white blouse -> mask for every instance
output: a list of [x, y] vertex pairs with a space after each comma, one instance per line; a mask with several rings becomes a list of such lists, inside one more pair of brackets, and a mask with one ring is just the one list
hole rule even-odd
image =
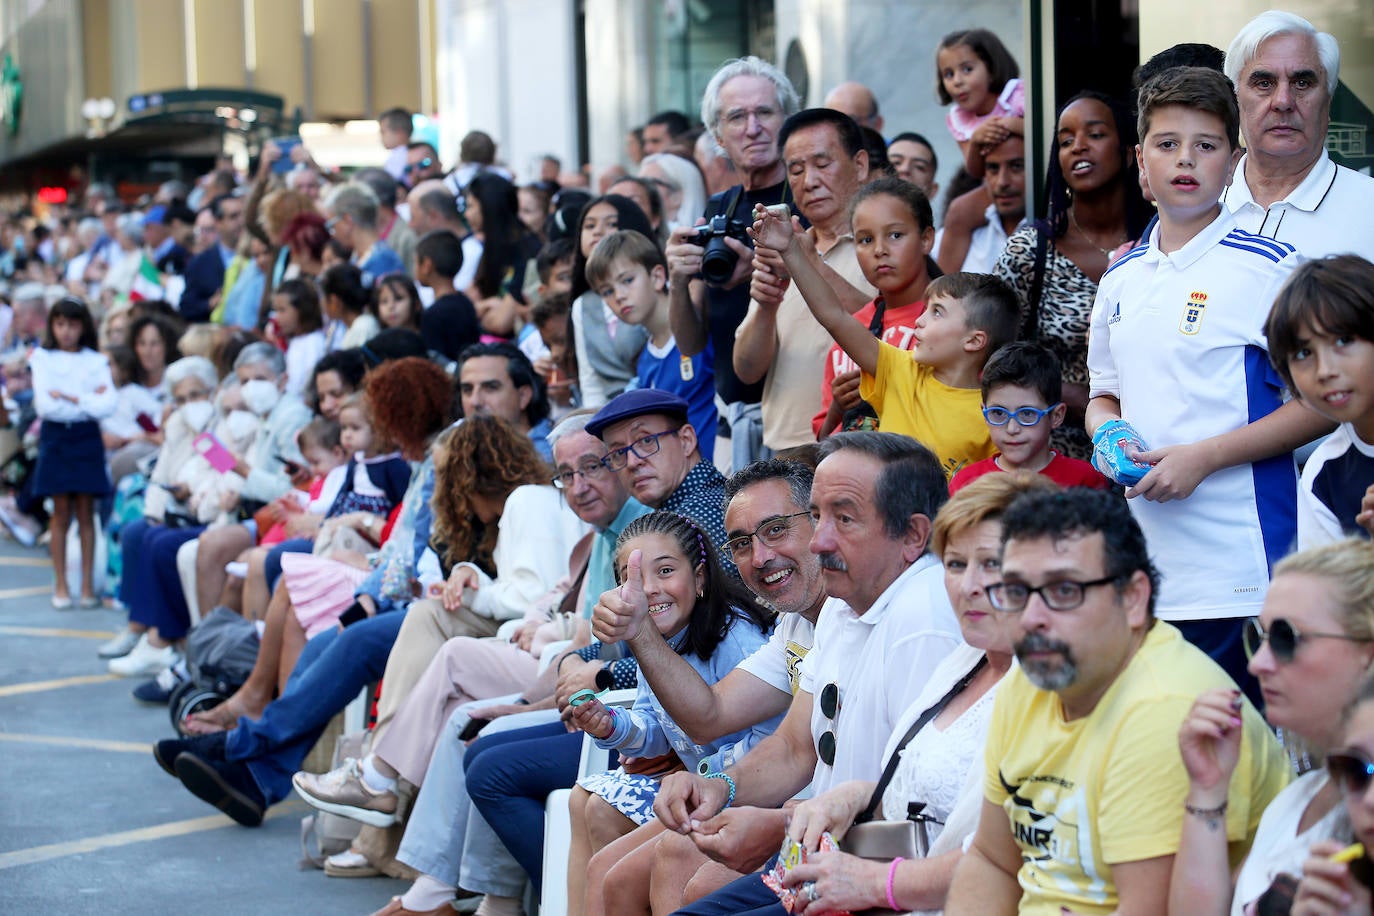
[[1297, 832], [1299, 823], [1310, 802], [1328, 782], [1325, 768], [1308, 772], [1284, 788], [1271, 802], [1262, 815], [1252, 846], [1238, 874], [1230, 912], [1235, 916], [1255, 913], [1255, 903], [1268, 889], [1279, 874], [1285, 872], [1299, 878], [1310, 846], [1319, 840], [1336, 838], [1344, 842], [1351, 836], [1351, 828], [1343, 804], [1338, 804], [1301, 834]]

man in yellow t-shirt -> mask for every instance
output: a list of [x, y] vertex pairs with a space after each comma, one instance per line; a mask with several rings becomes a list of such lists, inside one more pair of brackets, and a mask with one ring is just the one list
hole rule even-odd
[[952, 916], [998, 914], [1153, 914], [1166, 912], [1171, 870], [1185, 817], [1199, 817], [1227, 832], [1233, 864], [1246, 852], [1265, 807], [1291, 777], [1286, 758], [1253, 706], [1244, 702], [1241, 755], [1226, 804], [1216, 809], [1185, 808], [1188, 780], [1178, 749], [1177, 733], [1196, 696], [1207, 689], [1235, 686], [1219, 667], [1152, 612], [1158, 576], [1148, 558], [1143, 535], [1120, 496], [1081, 489], [1022, 496], [1003, 517], [1002, 583], [989, 587], [991, 602], [1005, 615], [1020, 666], [998, 690], [985, 753], [985, 802], [973, 844], [957, 870], [945, 911]]

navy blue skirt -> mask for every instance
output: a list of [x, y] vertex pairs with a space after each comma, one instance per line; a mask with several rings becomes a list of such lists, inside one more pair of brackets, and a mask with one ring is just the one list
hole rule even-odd
[[68, 423], [45, 419], [40, 426], [38, 457], [34, 473], [34, 495], [47, 496], [62, 494], [87, 494], [102, 496], [112, 491], [99, 424], [94, 421]]

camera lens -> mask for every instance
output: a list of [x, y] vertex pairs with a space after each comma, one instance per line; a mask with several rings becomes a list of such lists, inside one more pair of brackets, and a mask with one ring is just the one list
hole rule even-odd
[[738, 255], [725, 244], [724, 237], [718, 236], [712, 238], [706, 246], [702, 261], [701, 274], [707, 281], [716, 284], [722, 284], [729, 280], [738, 262]]

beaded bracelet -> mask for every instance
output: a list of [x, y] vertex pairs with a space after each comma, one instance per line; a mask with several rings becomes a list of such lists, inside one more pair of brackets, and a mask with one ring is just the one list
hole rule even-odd
[[705, 774], [705, 778], [710, 779], [723, 779], [728, 783], [729, 793], [727, 799], [721, 810], [723, 811], [731, 806], [736, 796], [736, 784], [733, 778], [729, 775], [723, 772]]
[[898, 857], [893, 859], [889, 869], [886, 886], [886, 897], [889, 909], [897, 911], [903, 910], [898, 904], [895, 898], [894, 889], [895, 876], [898, 865], [906, 859]]

